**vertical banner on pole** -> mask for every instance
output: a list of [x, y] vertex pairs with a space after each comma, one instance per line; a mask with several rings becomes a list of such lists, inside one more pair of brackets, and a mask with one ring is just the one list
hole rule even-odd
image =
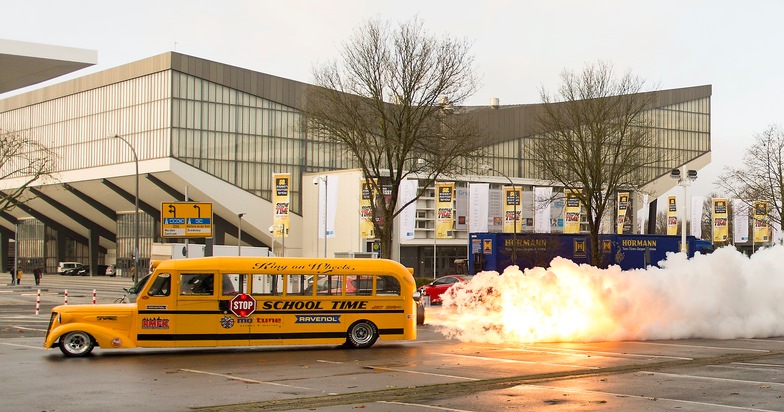
[[713, 239], [714, 243], [719, 242], [726, 242], [728, 239], [728, 223], [727, 198], [714, 198], [713, 201], [712, 213], [713, 229]]
[[273, 203], [275, 207], [273, 219], [274, 225], [274, 238], [288, 237], [289, 226], [290, 184], [291, 180], [290, 173], [275, 173], [273, 177], [275, 184], [275, 189], [273, 197]]
[[579, 199], [576, 195], [577, 191], [575, 190], [566, 190], [566, 203], [564, 211], [565, 219], [563, 233], [570, 234], [580, 233], [580, 221], [581, 203]]
[[648, 206], [649, 194], [645, 193], [642, 198], [642, 207], [638, 213], [638, 217], [639, 231], [640, 235], [645, 233], [645, 218]]
[[678, 218], [677, 211], [676, 196], [668, 196], [667, 222], [667, 235], [678, 235]]
[[770, 231], [768, 224], [768, 202], [764, 201], [755, 201], [753, 205], [754, 218], [754, 227], [753, 231], [754, 243], [766, 243], [771, 240]]
[[504, 200], [504, 226], [503, 233], [512, 233], [519, 232], [520, 219], [521, 215], [521, 206], [520, 202], [521, 198], [521, 189], [516, 187], [508, 186], [503, 186]]
[[[416, 205], [414, 201], [406, 206], [404, 208], [400, 213], [400, 240], [411, 240], [415, 238], [414, 234], [416, 217]], [[398, 204], [403, 205], [413, 200], [416, 196], [418, 188], [418, 180], [402, 180], [400, 187], [400, 198]]]
[[534, 187], [534, 202], [535, 208], [534, 219], [535, 233], [550, 233], [552, 225], [551, 222], [551, 209], [552, 187]]
[[453, 232], [454, 220], [453, 200], [454, 194], [454, 182], [441, 182], [436, 184], [436, 194], [437, 192], [436, 204], [437, 216], [436, 239], [450, 239], [454, 237], [454, 230]]
[[747, 204], [741, 199], [732, 199], [733, 213], [733, 244], [740, 243], [744, 243], [749, 241], [749, 209]]
[[335, 223], [337, 204], [337, 197], [339, 180], [339, 176], [329, 175], [317, 177], [318, 189], [318, 239], [332, 239], [335, 235]]
[[360, 181], [361, 188], [360, 209], [360, 237], [363, 239], [375, 239], [373, 219], [373, 207], [374, 189], [371, 181], [364, 179]]
[[702, 237], [702, 222], [703, 206], [705, 199], [703, 196], [695, 196], [691, 198], [691, 227], [690, 234], [698, 239]]
[[471, 183], [469, 186], [469, 231], [474, 233], [479, 232], [488, 232], [489, 224], [489, 184], [485, 183]]
[[629, 192], [618, 192], [617, 199], [617, 225], [616, 234], [624, 234], [624, 228], [627, 218], [627, 211], [629, 204]]

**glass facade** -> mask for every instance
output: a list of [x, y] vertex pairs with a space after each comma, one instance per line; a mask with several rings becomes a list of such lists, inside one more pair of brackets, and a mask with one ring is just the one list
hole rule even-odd
[[[710, 97], [703, 98], [656, 108], [646, 111], [645, 115], [650, 117], [655, 144], [654, 149], [660, 152], [664, 160], [657, 165], [648, 167], [646, 171], [647, 182], [669, 173], [672, 168], [677, 167], [710, 151]], [[541, 179], [542, 175], [529, 155], [532, 151], [532, 142], [538, 136], [521, 136], [520, 138], [493, 145], [488, 148], [487, 164], [491, 164], [493, 168], [510, 177]]]
[[[133, 257], [135, 252], [135, 221], [133, 212], [117, 214], [117, 257], [116, 268], [119, 274], [124, 276], [130, 273], [134, 263]], [[156, 230], [156, 223], [153, 217], [141, 211], [139, 213], [139, 267], [145, 270], [140, 270], [141, 275], [146, 273], [146, 268], [149, 268], [151, 256], [151, 250], [153, 241], [158, 238], [160, 232]]]
[[173, 72], [172, 125], [172, 156], [184, 162], [269, 201], [272, 197], [273, 184], [272, 177], [274, 173], [292, 173], [290, 192], [292, 213], [301, 214], [301, 175], [305, 172], [348, 168], [354, 165], [337, 153], [337, 147], [314, 133], [312, 137], [301, 129], [302, 120], [298, 110], [266, 99], [186, 74]]

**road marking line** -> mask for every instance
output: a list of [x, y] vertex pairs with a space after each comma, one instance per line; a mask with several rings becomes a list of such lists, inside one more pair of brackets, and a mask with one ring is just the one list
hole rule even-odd
[[596, 357], [596, 354], [601, 357], [612, 358], [634, 357], [649, 358], [663, 358], [681, 360], [694, 360], [693, 358], [687, 357], [682, 357], [658, 355], [633, 354], [617, 352], [595, 351], [572, 349], [562, 348], [564, 349], [535, 350], [535, 349], [504, 348], [503, 351], [514, 351], [551, 354], [567, 354], [571, 353], [576, 356], [579, 356], [583, 354], [593, 354], [585, 357]]
[[21, 326], [15, 325], [11, 325], [11, 327], [24, 330], [37, 331], [41, 332], [45, 332], [48, 330], [44, 329], [38, 329]]
[[477, 381], [481, 379], [476, 378], [464, 377], [460, 376], [440, 374], [424, 372], [399, 369], [383, 367], [367, 366], [363, 366], [363, 368], [373, 370], [404, 373], [423, 375], [457, 379], [473, 381]]
[[[733, 365], [750, 366], [754, 367], [773, 368], [779, 369], [780, 368], [784, 368], [784, 365], [780, 364], [755, 363], [738, 362], [730, 364]], [[718, 365], [713, 365], [716, 366], [720, 366]]]
[[313, 391], [322, 392], [323, 394], [324, 391], [311, 388], [292, 385], [289, 385], [266, 381], [254, 380], [255, 379], [242, 378], [230, 375], [211, 372], [206, 371], [202, 371], [190, 369], [180, 369], [181, 371], [214, 376], [222, 377], [231, 380], [235, 380], [248, 383], [261, 384], [265, 384], [284, 387], [303, 389]]
[[654, 342], [636, 341], [635, 344], [649, 345], [668, 346], [678, 347], [693, 348], [709, 349], [714, 350], [737, 350], [755, 352], [770, 352], [770, 350], [762, 349], [739, 348], [727, 347], [703, 346], [692, 345], [682, 344], [662, 343]]
[[543, 365], [565, 367], [580, 369], [600, 369], [599, 367], [595, 367], [579, 365], [572, 365], [551, 363], [543, 362], [539, 362], [516, 360], [506, 359], [502, 358], [484, 357], [468, 355], [452, 354], [441, 354], [441, 356], [446, 356], [467, 358], [481, 360], [488, 360], [497, 362], [512, 363], [519, 363], [537, 365]]
[[688, 378], [698, 380], [704, 380], [725, 382], [738, 383], [743, 383], [756, 385], [775, 386], [784, 386], [784, 383], [771, 382], [765, 381], [757, 381], [736, 379], [724, 378], [711, 377], [694, 375], [678, 374], [658, 372], [644, 371], [639, 372], [652, 375], [658, 375], [672, 377]]
[[428, 409], [443, 410], [447, 411], [460, 412], [473, 412], [471, 411], [459, 409], [442, 407], [430, 405], [416, 403], [412, 403], [392, 401], [377, 401], [376, 403], [405, 406], [413, 406]]
[[46, 350], [40, 346], [34, 346], [17, 344], [2, 342], [0, 342], [0, 344], [10, 346], [22, 347], [26, 348], [37, 349]]
[[775, 412], [775, 410], [760, 409], [743, 406], [736, 406], [703, 402], [683, 400], [681, 399], [666, 398], [657, 396], [645, 396], [621, 393], [587, 390], [583, 390], [568, 388], [555, 387], [536, 385], [521, 385], [514, 388], [539, 389], [547, 389], [575, 393], [593, 394], [613, 396], [627, 398], [632, 398], [649, 400], [654, 398], [658, 401], [668, 401], [676, 403], [683, 403], [691, 405], [695, 405], [706, 406], [714, 408], [730, 409], [761, 412]]

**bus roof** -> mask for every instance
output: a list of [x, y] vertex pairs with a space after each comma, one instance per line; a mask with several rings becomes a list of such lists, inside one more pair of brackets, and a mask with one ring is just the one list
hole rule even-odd
[[383, 274], [396, 274], [403, 278], [410, 278], [413, 283], [412, 271], [395, 261], [386, 259], [370, 258], [318, 258], [278, 257], [231, 257], [221, 256], [217, 257], [192, 258], [161, 261], [157, 266], [158, 271], [172, 270], [185, 271], [196, 271], [208, 269], [237, 273], [256, 272], [283, 274], [333, 274], [353, 274], [360, 275]]

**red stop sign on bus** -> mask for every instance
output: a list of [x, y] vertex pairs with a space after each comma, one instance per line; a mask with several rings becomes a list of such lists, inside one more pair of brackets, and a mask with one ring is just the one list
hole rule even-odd
[[239, 294], [231, 299], [229, 306], [230, 311], [235, 315], [240, 318], [244, 318], [249, 316], [255, 312], [256, 308], [256, 301], [251, 295], [245, 294]]

